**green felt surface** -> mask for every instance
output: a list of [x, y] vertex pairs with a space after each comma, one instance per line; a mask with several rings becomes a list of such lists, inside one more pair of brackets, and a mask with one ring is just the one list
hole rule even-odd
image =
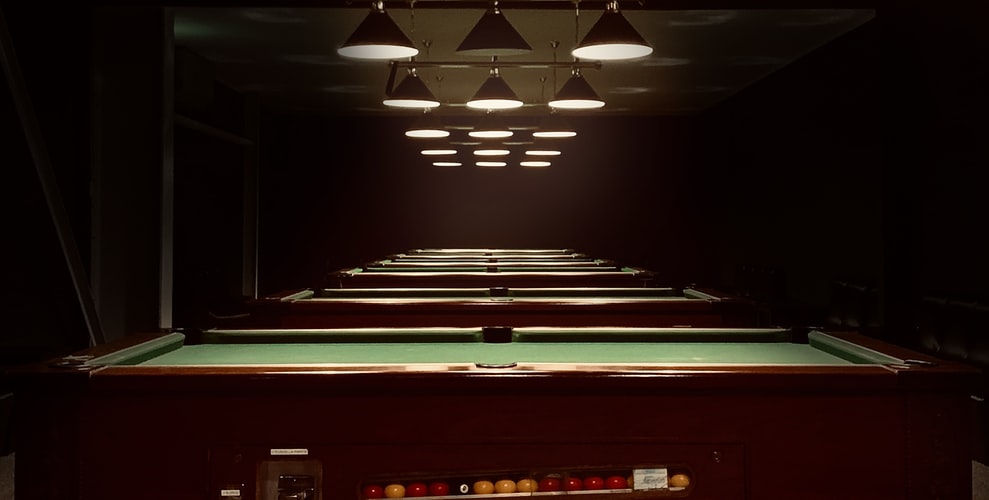
[[810, 346], [797, 344], [707, 343], [586, 343], [580, 344], [544, 342], [531, 344], [437, 343], [253, 344], [209, 344], [186, 346], [141, 363], [147, 365], [214, 365], [289, 364], [350, 364], [478, 363], [493, 364], [516, 363], [658, 363], [683, 364], [849, 364], [846, 360]]
[[[441, 273], [486, 272], [554, 272], [565, 273], [584, 272], [588, 273], [611, 272], [631, 272], [627, 268], [620, 271], [617, 268], [610, 266], [525, 266], [494, 264], [486, 265], [481, 264], [477, 265], [453, 266], [426, 266], [422, 267], [416, 266], [405, 267], [397, 266], [370, 266], [363, 268], [363, 272], [371, 272], [418, 273], [422, 272]], [[488, 271], [492, 269], [497, 271]]]
[[425, 269], [414, 267], [409, 268], [393, 267], [379, 267], [355, 268], [345, 271], [352, 274], [380, 274], [385, 275], [389, 274], [404, 275], [436, 275], [462, 273], [492, 273], [487, 270], [491, 267], [497, 268], [497, 273], [557, 274], [562, 275], [597, 274], [609, 273], [620, 274], [633, 274], [640, 271], [636, 269], [627, 267], [618, 269], [608, 266], [579, 266], [575, 267], [557, 266], [543, 267], [511, 266], [493, 265], [495, 266], [479, 265], [477, 266], [455, 266]]
[[[114, 361], [118, 364], [136, 364], [160, 366], [177, 366], [357, 364], [389, 365], [400, 364], [496, 364], [519, 363], [721, 365], [844, 365], [858, 363], [892, 363], [900, 360], [866, 350], [830, 336], [812, 332], [808, 344], [781, 340], [764, 341], [782, 332], [754, 330], [739, 331], [739, 341], [726, 341], [723, 331], [711, 331], [709, 340], [700, 332], [690, 333], [691, 337], [702, 341], [682, 341], [684, 333], [669, 328], [666, 335], [651, 334], [648, 330], [624, 329], [609, 342], [607, 328], [582, 332], [585, 339], [591, 339], [596, 330], [597, 341], [572, 341], [574, 333], [553, 329], [529, 329], [510, 343], [486, 343], [476, 340], [406, 342], [397, 336], [387, 339], [388, 330], [377, 331], [383, 337], [373, 342], [359, 342], [354, 331], [338, 332], [342, 341], [336, 342], [318, 331], [294, 330], [295, 335], [309, 335], [322, 341], [306, 342], [302, 336], [291, 342], [233, 342], [235, 338], [257, 336], [262, 332], [235, 331], [225, 336], [230, 343], [207, 343], [195, 345], [175, 345], [173, 349], [157, 349], [154, 357], [142, 356], [133, 363], [122, 358]], [[443, 330], [450, 335], [470, 335], [471, 329]], [[525, 334], [531, 338], [540, 341], [526, 341]], [[663, 337], [670, 341], [656, 341]]]
[[[634, 299], [696, 299], [709, 300], [717, 298], [691, 289], [678, 290], [667, 287], [638, 287], [634, 288], [604, 287], [556, 287], [552, 288], [509, 288], [506, 292], [508, 298], [519, 299], [550, 299], [554, 300], [576, 298], [605, 299], [611, 298]], [[286, 300], [318, 299], [339, 299], [344, 300], [386, 298], [420, 299], [425, 298], [452, 300], [492, 298], [491, 288], [481, 288], [352, 288], [309, 290], [285, 297]]]

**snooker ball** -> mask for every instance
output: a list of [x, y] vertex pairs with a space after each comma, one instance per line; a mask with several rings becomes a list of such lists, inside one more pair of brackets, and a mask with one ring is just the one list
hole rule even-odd
[[583, 485], [584, 489], [591, 490], [599, 490], [604, 488], [604, 478], [597, 476], [587, 476], [583, 481]]
[[429, 484], [428, 489], [429, 495], [436, 496], [445, 496], [450, 494], [450, 488], [448, 484], [444, 482], [437, 481]]
[[625, 477], [617, 475], [606, 477], [605, 484], [608, 489], [624, 489], [628, 487], [628, 483]]
[[571, 476], [567, 477], [563, 484], [564, 490], [569, 491], [577, 491], [583, 488], [582, 480], [579, 477]]
[[369, 499], [379, 499], [384, 498], [384, 488], [379, 485], [368, 485], [363, 488], [363, 492], [364, 498]]
[[526, 478], [519, 480], [516, 484], [517, 491], [522, 492], [533, 492], [538, 491], [538, 483], [531, 479]]
[[494, 492], [499, 494], [510, 493], [516, 493], [517, 487], [515, 481], [508, 479], [498, 480], [494, 485]]
[[427, 495], [427, 487], [425, 483], [419, 482], [414, 482], [407, 485], [405, 495], [408, 497], [423, 497]]
[[545, 492], [551, 492], [560, 491], [561, 487], [561, 480], [556, 477], [548, 476], [539, 480], [537, 485], [538, 491]]
[[670, 487], [675, 487], [682, 488], [687, 487], [690, 483], [690, 479], [688, 475], [682, 473], [673, 474], [669, 479], [668, 483]]
[[400, 484], [390, 484], [384, 488], [385, 498], [403, 498], [406, 492], [406, 488]]
[[476, 481], [473, 485], [473, 492], [477, 494], [490, 494], [494, 492], [495, 488], [494, 484], [490, 481], [486, 480]]

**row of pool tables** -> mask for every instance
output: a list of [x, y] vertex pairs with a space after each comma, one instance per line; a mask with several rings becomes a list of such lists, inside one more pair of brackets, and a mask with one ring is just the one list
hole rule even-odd
[[272, 328], [332, 328], [370, 326], [380, 327], [479, 326], [587, 326], [684, 327], [756, 326], [757, 316], [752, 303], [715, 290], [699, 288], [643, 287], [489, 288], [394, 288], [300, 289], [271, 295], [249, 302], [247, 314], [226, 321], [224, 326]]
[[[431, 324], [457, 312], [434, 310], [418, 325], [412, 313], [368, 326], [369, 317], [392, 314], [369, 305], [349, 327], [329, 327], [316, 323], [256, 325], [139, 334], [14, 371], [17, 437], [16, 490], [19, 498], [130, 499], [364, 500], [373, 498], [492, 499], [565, 497], [590, 500], [689, 499], [896, 499], [971, 498], [971, 389], [980, 375], [972, 369], [850, 332], [794, 327], [685, 326], [617, 326], [580, 313], [540, 313], [560, 321], [569, 314], [579, 317], [570, 325], [512, 325], [502, 321], [467, 325]], [[569, 308], [542, 289], [482, 287], [369, 287], [307, 290], [297, 297], [272, 299], [281, 307], [315, 307], [313, 300], [446, 304], [454, 291], [460, 306], [551, 303]], [[570, 299], [603, 297], [656, 300], [648, 288], [602, 289], [570, 283]], [[715, 303], [699, 289], [666, 290], [662, 293]], [[437, 249], [407, 252], [450, 259], [456, 252]], [[551, 250], [511, 252], [544, 258]], [[489, 249], [463, 249], [487, 258]]]
[[418, 249], [400, 254], [396, 254], [355, 267], [342, 269], [329, 273], [325, 281], [325, 288], [393, 288], [426, 287], [455, 288], [505, 287], [645, 287], [658, 285], [655, 273], [641, 267], [621, 265], [611, 260], [591, 258], [585, 254], [566, 249]]

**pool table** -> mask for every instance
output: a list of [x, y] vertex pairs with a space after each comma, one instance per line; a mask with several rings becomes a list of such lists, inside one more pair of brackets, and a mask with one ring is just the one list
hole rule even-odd
[[429, 326], [465, 327], [478, 325], [527, 326], [554, 326], [751, 327], [756, 326], [756, 311], [750, 301], [730, 296], [716, 290], [700, 288], [645, 287], [638, 288], [578, 287], [574, 288], [426, 288], [312, 289], [295, 290], [274, 294], [248, 302], [246, 316], [236, 317], [214, 326], [266, 328], [323, 328]]
[[510, 248], [420, 248], [408, 250], [407, 254], [421, 256], [507, 256], [550, 257], [583, 255], [572, 249], [562, 248], [557, 249], [547, 248], [527, 248], [520, 248], [516, 249]]
[[544, 260], [522, 259], [521, 260], [490, 258], [478, 259], [462, 258], [460, 259], [437, 259], [425, 260], [403, 259], [382, 259], [366, 263], [362, 267], [366, 269], [371, 268], [411, 268], [425, 270], [441, 270], [449, 268], [474, 268], [478, 270], [486, 270], [490, 267], [515, 269], [516, 268], [523, 270], [545, 268], [544, 270], [565, 270], [569, 268], [578, 268], [582, 270], [589, 267], [613, 270], [622, 268], [615, 261], [603, 259], [558, 259]]
[[437, 262], [450, 261], [513, 262], [561, 262], [570, 261], [574, 262], [596, 260], [586, 255], [577, 253], [553, 255], [527, 254], [505, 254], [491, 255], [469, 254], [403, 254], [391, 254], [384, 258], [408, 262]]
[[396, 287], [413, 288], [433, 287], [442, 288], [467, 287], [479, 288], [488, 287], [576, 287], [580, 286], [599, 287], [638, 287], [655, 285], [655, 274], [648, 270], [636, 267], [606, 267], [602, 266], [582, 267], [532, 267], [495, 264], [487, 265], [448, 267], [438, 269], [363, 267], [349, 268], [330, 273], [325, 283], [325, 288], [392, 288]]
[[[415, 328], [405, 329], [255, 330], [218, 330], [137, 335], [13, 372], [16, 403], [16, 489], [19, 498], [130, 499], [275, 499], [361, 500], [401, 490], [434, 499], [459, 498], [570, 497], [591, 500], [690, 499], [971, 499], [971, 389], [979, 375], [975, 370], [852, 333], [790, 329], [508, 328]], [[495, 495], [484, 493], [509, 482], [536, 492]], [[553, 488], [581, 488], [564, 494]]]

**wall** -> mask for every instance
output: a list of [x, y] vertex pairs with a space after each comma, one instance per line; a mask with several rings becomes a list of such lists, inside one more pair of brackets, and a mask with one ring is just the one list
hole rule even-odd
[[843, 279], [879, 286], [883, 277], [883, 171], [881, 106], [878, 77], [879, 67], [878, 29], [874, 20], [819, 49], [708, 111], [702, 118], [701, 150], [691, 175], [692, 192], [704, 201], [704, 246], [712, 251], [711, 259], [721, 265], [721, 282], [727, 289], [742, 286], [742, 266], [776, 270], [782, 281], [783, 302], [794, 311], [827, 308], [830, 280]]
[[[516, 165], [493, 171], [470, 166], [448, 169], [434, 168], [418, 154], [418, 143], [401, 136], [410, 118], [294, 117], [274, 115], [263, 121], [260, 223], [262, 291], [313, 285], [323, 273], [418, 247], [566, 247], [665, 272], [669, 282], [690, 280], [700, 267], [695, 261], [690, 210], [683, 209], [682, 179], [687, 162], [690, 121], [686, 119], [571, 117], [579, 135], [564, 146], [562, 156], [546, 169], [523, 169]], [[389, 137], [386, 148], [378, 138]]]

